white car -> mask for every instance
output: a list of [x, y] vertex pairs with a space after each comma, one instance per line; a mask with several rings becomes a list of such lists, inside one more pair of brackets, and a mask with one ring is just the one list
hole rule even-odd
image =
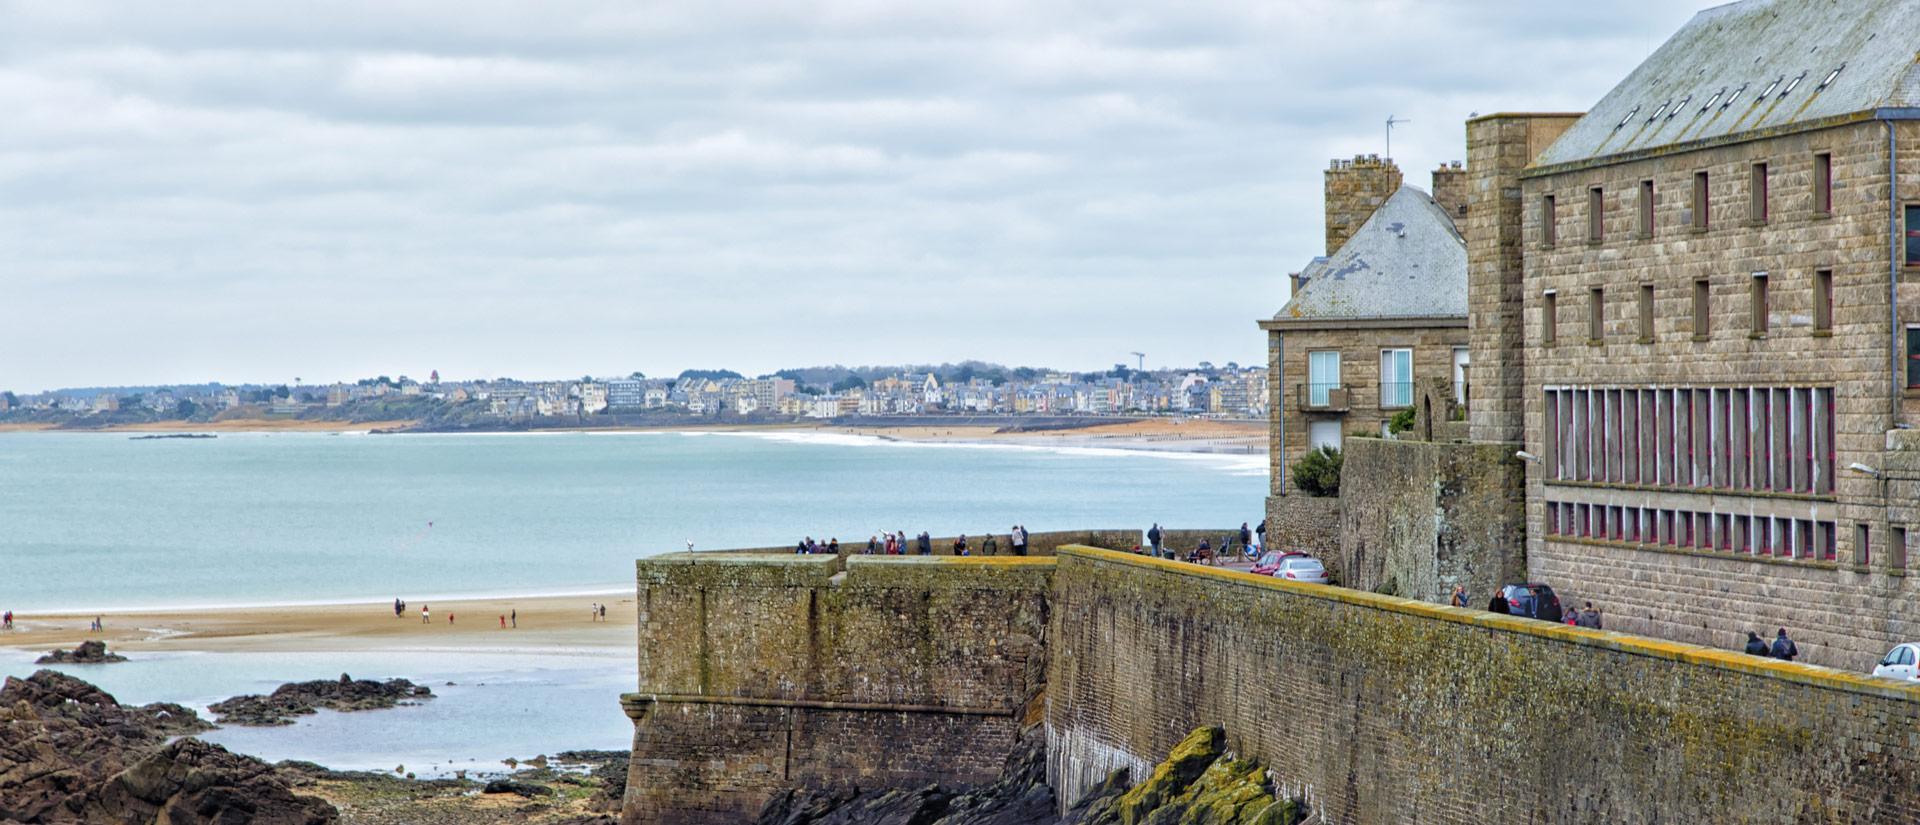
[[1872, 672], [1872, 676], [1910, 681], [1920, 681], [1920, 643], [1905, 643], [1895, 646], [1876, 666]]
[[1318, 559], [1306, 556], [1288, 556], [1281, 560], [1279, 568], [1272, 575], [1277, 578], [1305, 583], [1328, 584], [1329, 578], [1323, 565]]

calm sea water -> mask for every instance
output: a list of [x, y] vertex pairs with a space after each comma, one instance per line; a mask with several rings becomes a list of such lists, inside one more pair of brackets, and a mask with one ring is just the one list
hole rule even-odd
[[126, 434], [0, 433], [0, 609], [30, 610], [281, 603], [573, 592], [630, 587], [634, 558], [679, 549], [785, 545], [804, 535], [858, 542], [883, 529], [951, 534], [1023, 524], [1034, 530], [1162, 524], [1216, 526], [1257, 520], [1266, 483], [1263, 457], [1155, 454], [1114, 450], [899, 443], [853, 436], [652, 432], [482, 435], [222, 434], [216, 439], [131, 440]]

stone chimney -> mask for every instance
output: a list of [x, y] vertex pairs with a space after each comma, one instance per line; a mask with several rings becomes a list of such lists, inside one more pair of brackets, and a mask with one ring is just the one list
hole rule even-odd
[[1375, 155], [1357, 155], [1351, 160], [1334, 159], [1325, 173], [1325, 197], [1326, 255], [1332, 256], [1402, 184], [1402, 173], [1390, 159], [1383, 159]]
[[1522, 233], [1524, 214], [1521, 172], [1580, 116], [1576, 114], [1493, 114], [1467, 121], [1467, 215], [1460, 227], [1467, 244], [1469, 333], [1469, 430], [1473, 442], [1524, 442], [1524, 372], [1526, 364]]
[[1448, 164], [1443, 164], [1432, 172], [1432, 184], [1431, 191], [1434, 202], [1458, 225], [1464, 224], [1467, 210], [1467, 173], [1461, 161], [1453, 161]]

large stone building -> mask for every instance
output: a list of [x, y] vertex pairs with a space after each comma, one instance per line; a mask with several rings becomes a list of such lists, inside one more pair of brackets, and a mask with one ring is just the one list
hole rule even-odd
[[1576, 600], [1601, 603], [1613, 628], [1724, 647], [1786, 625], [1811, 661], [1852, 668], [1868, 666], [1893, 643], [1920, 637], [1908, 575], [1906, 531], [1916, 515], [1910, 427], [1920, 412], [1920, 80], [1917, 0], [1866, 0], [1840, 5], [1810, 0], [1747, 0], [1701, 12], [1582, 117], [1494, 115], [1469, 122], [1475, 383], [1472, 430], [1476, 440], [1523, 443], [1528, 457], [1527, 527], [1529, 572]]
[[1466, 398], [1467, 324], [1467, 259], [1465, 243], [1453, 220], [1462, 213], [1465, 172], [1456, 164], [1434, 171], [1435, 190], [1444, 201], [1401, 183], [1401, 173], [1390, 161], [1363, 157], [1334, 161], [1326, 176], [1327, 256], [1315, 258], [1296, 278], [1292, 297], [1272, 319], [1260, 322], [1268, 334], [1272, 483], [1269, 521], [1283, 521], [1276, 498], [1296, 494], [1289, 476], [1291, 462], [1321, 446], [1339, 448], [1349, 433], [1379, 434], [1392, 415], [1416, 406], [1418, 383], [1435, 378], [1447, 380], [1460, 401]]

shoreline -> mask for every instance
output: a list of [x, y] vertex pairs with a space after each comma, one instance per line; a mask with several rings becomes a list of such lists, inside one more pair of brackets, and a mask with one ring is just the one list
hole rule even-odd
[[[553, 653], [631, 646], [638, 616], [632, 589], [590, 594], [550, 596], [505, 596], [439, 600], [408, 599], [405, 612], [396, 618], [391, 601], [208, 608], [184, 608], [16, 613], [14, 629], [0, 631], [0, 648], [40, 652], [71, 648], [88, 639], [105, 641], [114, 652], [173, 651], [226, 652], [351, 652], [407, 650], [512, 650]], [[590, 617], [589, 605], [606, 605], [605, 621]], [[501, 627], [499, 620], [517, 613], [517, 626]], [[103, 633], [88, 630], [95, 616], [102, 618]], [[421, 607], [429, 607], [431, 622], [421, 622]]]

